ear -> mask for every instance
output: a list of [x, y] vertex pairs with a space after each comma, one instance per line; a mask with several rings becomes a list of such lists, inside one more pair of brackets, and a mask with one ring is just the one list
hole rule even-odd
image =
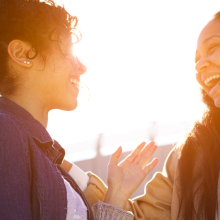
[[19, 40], [13, 40], [9, 43], [8, 48], [8, 53], [11, 59], [15, 62], [21, 66], [28, 68], [33, 66], [33, 61], [29, 61], [31, 60], [27, 58], [27, 54], [30, 49], [31, 51], [31, 45], [23, 41]]

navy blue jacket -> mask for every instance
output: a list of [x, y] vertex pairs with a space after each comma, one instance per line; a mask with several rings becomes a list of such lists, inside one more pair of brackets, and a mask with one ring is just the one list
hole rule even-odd
[[64, 158], [65, 152], [58, 142], [52, 139], [42, 124], [33, 118], [31, 114], [21, 107], [6, 98], [0, 97], [0, 219], [9, 220], [58, 220], [66, 220], [67, 206], [66, 189], [62, 177], [62, 175], [81, 196], [88, 208], [88, 219], [93, 219], [92, 213], [86, 200], [83, 194], [78, 186], [68, 173], [59, 166]]

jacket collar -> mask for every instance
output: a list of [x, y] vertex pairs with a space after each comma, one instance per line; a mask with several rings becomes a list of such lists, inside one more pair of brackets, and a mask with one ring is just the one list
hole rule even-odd
[[17, 119], [17, 120], [21, 126], [25, 128], [29, 135], [33, 138], [35, 142], [38, 146], [43, 152], [51, 161], [53, 163], [61, 164], [65, 155], [65, 151], [57, 141], [53, 140], [47, 131], [42, 124], [33, 117], [30, 113], [20, 106], [15, 103], [4, 97], [0, 97], [0, 114], [8, 115], [10, 117]]

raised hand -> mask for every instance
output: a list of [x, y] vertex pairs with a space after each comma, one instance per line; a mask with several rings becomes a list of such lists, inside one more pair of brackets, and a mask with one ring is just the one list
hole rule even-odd
[[111, 157], [108, 167], [108, 190], [106, 194], [105, 201], [107, 203], [109, 203], [124, 209], [127, 201], [130, 197], [134, 191], [135, 191], [145, 178], [148, 173], [154, 168], [158, 161], [158, 159], [154, 159], [151, 163], [147, 164], [157, 147], [153, 141], [147, 144], [143, 141], [136, 149], [121, 162], [118, 165], [118, 160], [122, 152], [122, 148], [120, 146], [118, 149]]

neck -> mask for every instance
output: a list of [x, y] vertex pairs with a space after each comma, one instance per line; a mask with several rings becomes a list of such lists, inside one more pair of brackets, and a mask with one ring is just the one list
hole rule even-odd
[[41, 100], [37, 98], [32, 97], [27, 95], [21, 95], [17, 96], [13, 95], [8, 95], [10, 96], [3, 96], [6, 98], [12, 101], [23, 108], [27, 111], [37, 120], [46, 128], [47, 128], [48, 120], [48, 116], [49, 110], [46, 110], [46, 109], [43, 105]]

